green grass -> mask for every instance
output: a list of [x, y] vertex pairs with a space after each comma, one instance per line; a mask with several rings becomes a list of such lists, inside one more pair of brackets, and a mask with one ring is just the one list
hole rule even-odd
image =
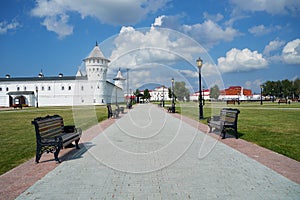
[[[262, 105], [258, 103], [241, 103], [241, 105], [212, 105], [208, 101], [204, 107], [204, 119], [200, 122], [207, 124], [206, 119], [211, 116], [211, 113], [218, 114], [220, 107], [230, 107], [237, 108], [241, 111], [238, 120], [238, 131], [241, 138], [266, 148], [294, 159], [300, 161], [300, 103], [284, 104], [279, 105], [276, 103], [266, 102]], [[189, 117], [198, 120], [199, 113], [198, 104], [194, 103], [182, 103], [177, 105], [176, 111], [180, 112], [181, 114]]]
[[[75, 117], [76, 122], [76, 126], [78, 126], [85, 130], [100, 121], [104, 120], [107, 116], [107, 112], [106, 107], [102, 106], [93, 107], [85, 108], [81, 107], [78, 111], [72, 113], [72, 107], [50, 107], [32, 108], [28, 108], [21, 110], [16, 110], [0, 111], [0, 128], [1, 126], [0, 139], [1, 143], [0, 150], [0, 175], [15, 167], [31, 158], [35, 156], [36, 141], [35, 140], [35, 131], [33, 125], [31, 125], [31, 122], [34, 118], [48, 115], [52, 115], [56, 114], [61, 115], [64, 119], [65, 126], [66, 125], [74, 124], [74, 119]], [[76, 114], [74, 117], [74, 113]]]

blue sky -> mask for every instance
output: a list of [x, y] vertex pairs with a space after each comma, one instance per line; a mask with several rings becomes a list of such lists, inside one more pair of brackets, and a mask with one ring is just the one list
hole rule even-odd
[[125, 76], [128, 67], [130, 79], [130, 88], [134, 89], [144, 84], [163, 84], [169, 86], [171, 77], [185, 81], [196, 91], [198, 84], [198, 75], [195, 60], [200, 56], [203, 60], [202, 74], [205, 81], [205, 88], [222, 81], [225, 87], [233, 85], [240, 85], [251, 89], [255, 92], [259, 91], [259, 85], [267, 80], [278, 80], [299, 78], [300, 74], [300, 0], [255, 0], [251, 1], [237, 0], [132, 0], [91, 0], [87, 1], [77, 0], [2, 0], [0, 4], [0, 77], [9, 74], [13, 77], [28, 77], [37, 76], [41, 69], [46, 76], [55, 76], [61, 73], [65, 75], [75, 75], [78, 69], [82, 69], [82, 60], [89, 54], [97, 40], [105, 56], [112, 61], [109, 68], [108, 79], [112, 79], [120, 68]]

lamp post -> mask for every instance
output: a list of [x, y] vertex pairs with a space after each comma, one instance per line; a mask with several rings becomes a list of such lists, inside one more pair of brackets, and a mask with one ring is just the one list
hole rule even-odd
[[38, 108], [39, 107], [38, 102], [38, 87], [36, 87], [36, 102], [37, 100], [36, 104], [36, 108]]
[[203, 107], [205, 104], [205, 99], [204, 96], [205, 98], [204, 93], [205, 87], [203, 86], [202, 94], [203, 100]]
[[201, 84], [201, 70], [203, 62], [201, 58], [199, 57], [196, 61], [197, 67], [198, 65], [199, 73], [199, 120], [202, 119], [203, 119], [203, 108], [202, 99]]
[[175, 113], [175, 108], [174, 95], [174, 78], [171, 79], [172, 83], [172, 113]]
[[162, 106], [164, 107], [165, 102], [164, 101], [164, 85], [163, 88], [163, 93]]
[[260, 85], [260, 90], [261, 88], [260, 93], [260, 105], [263, 105], [262, 94], [263, 89], [263, 85]]

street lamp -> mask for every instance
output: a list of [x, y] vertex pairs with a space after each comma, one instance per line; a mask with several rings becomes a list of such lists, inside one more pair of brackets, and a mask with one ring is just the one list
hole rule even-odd
[[262, 97], [263, 85], [260, 85], [260, 90], [261, 88], [260, 95], [260, 105], [263, 105]]
[[39, 107], [38, 102], [38, 87], [36, 87], [36, 108], [38, 108]]
[[164, 85], [163, 88], [163, 93], [162, 106], [164, 107], [165, 102], [164, 101]]
[[171, 82], [172, 80], [172, 113], [175, 113], [175, 108], [174, 95], [174, 78], [172, 78]]
[[201, 58], [199, 57], [196, 61], [197, 67], [198, 65], [199, 73], [199, 120], [204, 118], [203, 115], [203, 107], [202, 100], [201, 85], [201, 70], [203, 62]]

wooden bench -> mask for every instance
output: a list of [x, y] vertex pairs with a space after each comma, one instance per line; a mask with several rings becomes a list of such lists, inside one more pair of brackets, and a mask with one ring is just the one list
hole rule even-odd
[[117, 109], [116, 110], [120, 113], [124, 114], [124, 107], [119, 107], [121, 106], [117, 105]]
[[228, 104], [232, 104], [235, 105], [235, 100], [227, 100], [226, 104], [227, 102], [227, 106]]
[[46, 152], [49, 153], [54, 153], [54, 157], [56, 162], [60, 163], [60, 160], [58, 159], [58, 155], [61, 149], [65, 147], [74, 146], [71, 142], [75, 141], [76, 148], [79, 149], [79, 145], [78, 145], [82, 132], [81, 128], [75, 128], [75, 126], [64, 126], [63, 118], [58, 115], [49, 116], [35, 118], [32, 122], [35, 128], [36, 134], [36, 163], [39, 163], [42, 154]]
[[15, 109], [19, 108], [22, 109], [22, 104], [14, 104], [11, 106]]
[[173, 104], [171, 105], [166, 105], [167, 109], [168, 107], [168, 112], [173, 113], [175, 113], [175, 105]]
[[289, 103], [291, 102], [286, 99], [279, 99], [278, 102], [278, 104], [282, 103], [289, 104], [291, 104]]
[[210, 132], [212, 132], [212, 129], [215, 128], [221, 131], [222, 137], [222, 139], [224, 139], [226, 134], [226, 129], [228, 129], [230, 128], [234, 130], [236, 139], [238, 138], [237, 124], [238, 118], [238, 114], [241, 112], [237, 109], [228, 108], [224, 108], [220, 111], [220, 115], [218, 116], [213, 116], [212, 118], [208, 118], [207, 122], [210, 129]]
[[114, 117], [114, 118], [118, 118], [119, 116], [119, 111], [117, 109], [113, 110], [110, 103], [109, 105], [108, 103], [107, 107], [108, 113], [108, 119]]

